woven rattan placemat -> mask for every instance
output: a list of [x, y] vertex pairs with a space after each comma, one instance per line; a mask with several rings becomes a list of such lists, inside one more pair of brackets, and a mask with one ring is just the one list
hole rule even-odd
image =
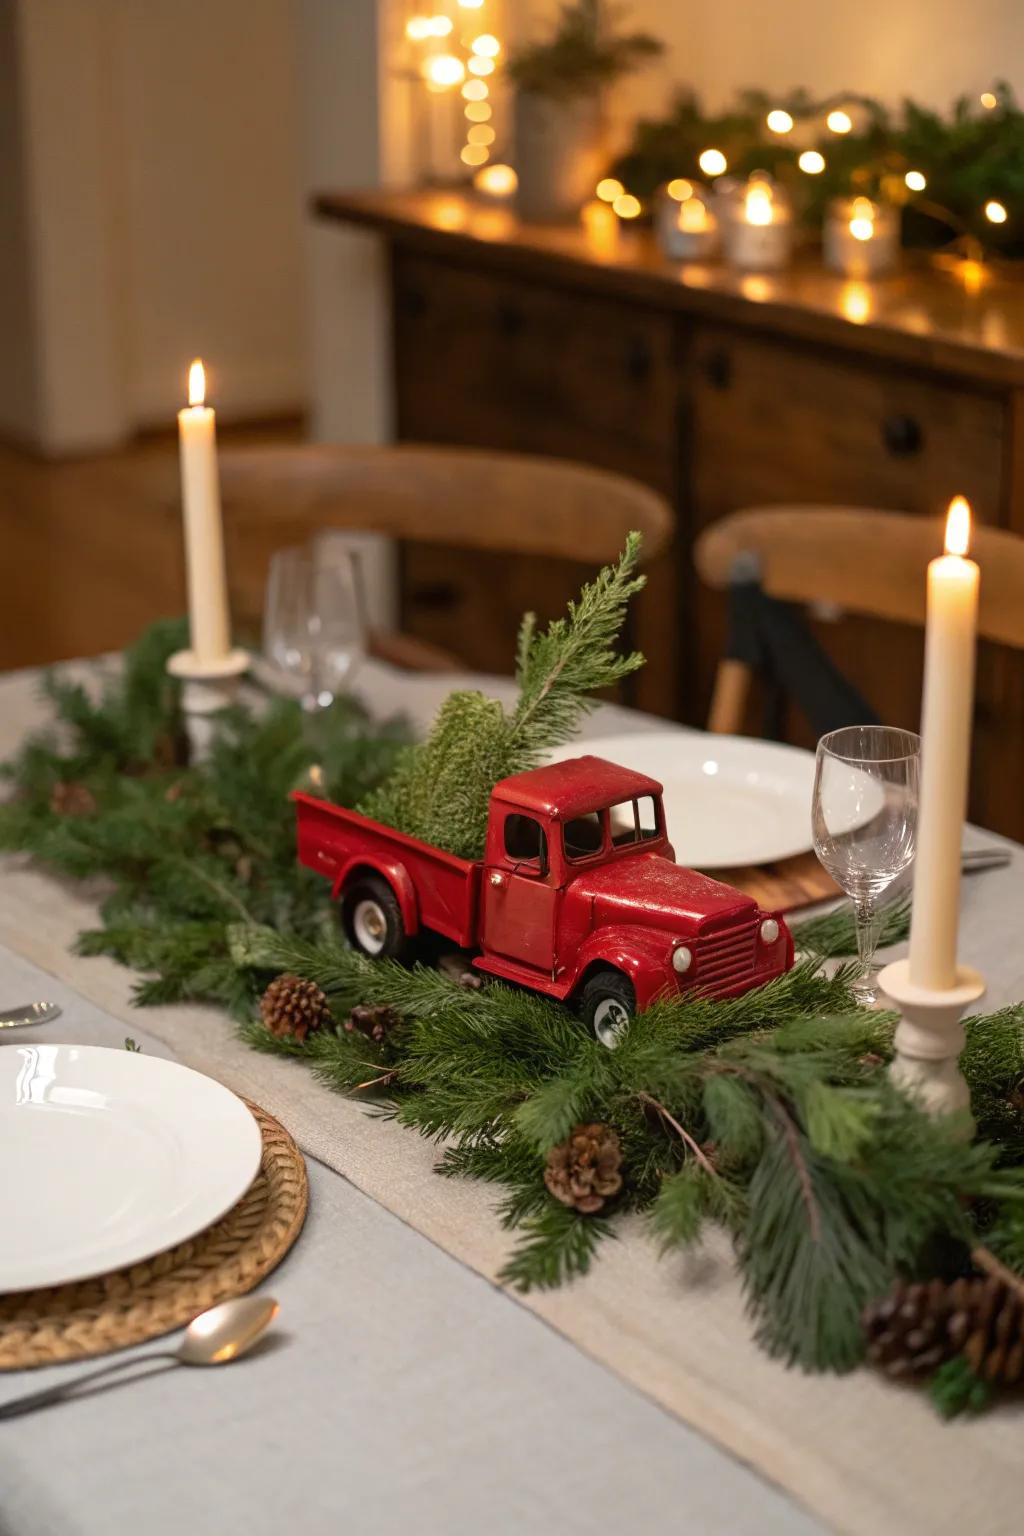
[[225, 1217], [201, 1234], [142, 1263], [100, 1277], [60, 1287], [0, 1296], [0, 1371], [60, 1363], [119, 1350], [177, 1329], [208, 1307], [253, 1289], [286, 1255], [302, 1229], [308, 1202], [308, 1182], [303, 1158], [288, 1132], [267, 1112], [249, 1102], [262, 1134], [263, 1147], [260, 1171], [246, 1195]]

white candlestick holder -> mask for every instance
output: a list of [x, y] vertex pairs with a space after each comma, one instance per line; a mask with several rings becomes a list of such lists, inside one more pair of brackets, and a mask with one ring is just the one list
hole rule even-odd
[[983, 975], [968, 966], [957, 966], [955, 985], [947, 990], [921, 987], [910, 981], [908, 960], [904, 959], [888, 964], [878, 975], [878, 984], [902, 1015], [894, 1036], [896, 1056], [889, 1071], [894, 1081], [916, 1098], [927, 1113], [934, 1115], [961, 1113], [968, 1124], [970, 1104], [968, 1087], [959, 1067], [959, 1058], [966, 1040], [961, 1017], [968, 1006], [980, 999], [987, 988]]
[[203, 661], [192, 650], [183, 650], [172, 655], [167, 662], [167, 673], [182, 681], [182, 708], [189, 744], [191, 762], [200, 761], [207, 755], [214, 731], [215, 716], [234, 701], [241, 678], [249, 668], [249, 652], [235, 647], [223, 657], [212, 661]]

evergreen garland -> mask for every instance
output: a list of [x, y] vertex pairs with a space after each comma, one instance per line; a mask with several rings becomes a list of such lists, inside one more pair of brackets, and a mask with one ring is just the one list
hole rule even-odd
[[[832, 198], [859, 194], [903, 205], [903, 244], [932, 249], [966, 237], [967, 247], [1015, 258], [1024, 257], [1024, 116], [1009, 85], [1000, 82], [990, 94], [992, 107], [981, 106], [978, 98], [960, 97], [947, 115], [907, 99], [897, 113], [858, 93], [844, 93], [820, 102], [803, 89], [776, 97], [759, 90], [745, 90], [721, 113], [705, 113], [695, 92], [680, 91], [665, 118], [637, 122], [631, 144], [609, 169], [630, 193], [649, 203], [659, 186], [676, 177], [701, 178], [699, 155], [711, 146], [725, 153], [730, 173], [745, 178], [758, 169], [768, 171], [787, 185], [809, 227], [820, 228]], [[842, 107], [853, 120], [852, 131], [841, 135], [828, 131], [824, 119], [832, 107]], [[826, 168], [818, 175], [803, 174], [797, 164], [800, 154], [812, 146], [822, 153]], [[766, 119], [772, 109], [787, 111], [797, 124], [793, 132], [781, 136], [768, 129]], [[993, 199], [1007, 208], [1008, 218], [1001, 225], [987, 219], [984, 206]], [[911, 193], [904, 179], [908, 170], [924, 174], [927, 185], [920, 193]]]
[[[516, 1238], [502, 1278], [519, 1289], [556, 1285], [586, 1270], [625, 1212], [642, 1213], [654, 1241], [668, 1253], [691, 1246], [713, 1225], [731, 1234], [758, 1340], [772, 1353], [805, 1369], [847, 1370], [861, 1358], [860, 1309], [901, 1275], [926, 1274], [937, 1242], [961, 1266], [981, 1241], [1017, 1272], [1024, 1272], [1024, 1006], [968, 1021], [964, 1057], [980, 1139], [965, 1147], [954, 1124], [927, 1119], [893, 1089], [887, 1075], [894, 1016], [854, 1007], [853, 925], [847, 909], [796, 927], [801, 960], [790, 973], [736, 999], [717, 1001], [686, 995], [660, 1002], [636, 1018], [618, 1050], [608, 1052], [564, 1005], [492, 981], [470, 991], [438, 970], [369, 960], [341, 944], [327, 886], [296, 864], [289, 791], [318, 759], [327, 795], [362, 804], [412, 761], [399, 724], [376, 725], [352, 702], [334, 706], [317, 753], [304, 738], [298, 706], [278, 700], [256, 715], [239, 708], [225, 713], [209, 761], [197, 767], [184, 761], [176, 685], [166, 679], [164, 660], [181, 642], [180, 626], [162, 626], [145, 636], [99, 699], [55, 677], [45, 684], [58, 726], [29, 741], [5, 771], [15, 794], [0, 810], [0, 847], [23, 850], [70, 877], [105, 875], [111, 885], [99, 930], [81, 936], [84, 953], [110, 953], [143, 972], [138, 1001], [207, 1000], [232, 1008], [250, 1045], [306, 1064], [317, 1078], [441, 1144], [440, 1173], [482, 1179], [500, 1188], [499, 1216]], [[537, 637], [528, 622], [519, 649], [520, 703], [497, 735], [525, 759], [578, 718], [584, 681], [637, 663], [613, 655], [614, 621], [633, 584], [627, 561], [601, 578], [559, 628]], [[598, 1216], [554, 1200], [543, 1182], [547, 1154], [582, 1120], [613, 1126], [621, 1144], [623, 1190]], [[270, 980], [286, 970], [324, 989], [332, 1021], [301, 1040], [275, 1034], [257, 1019], [255, 1002]], [[955, 1361], [935, 1380], [935, 1401], [946, 1412], [981, 1401], [973, 1381]], [[396, 1021], [378, 1041], [346, 1025], [354, 1007], [386, 1007]], [[885, 941], [906, 934], [906, 904], [887, 912]]]

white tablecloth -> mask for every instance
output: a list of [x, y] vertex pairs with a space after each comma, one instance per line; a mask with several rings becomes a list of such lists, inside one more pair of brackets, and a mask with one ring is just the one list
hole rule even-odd
[[[26, 958], [48, 972], [47, 996], [65, 983], [81, 1001], [48, 1038], [138, 1038], [216, 1076], [279, 1115], [307, 1152], [336, 1171], [312, 1165], [313, 1210], [309, 1229], [270, 1287], [283, 1296], [288, 1344], [216, 1377], [179, 1372], [37, 1418], [0, 1426], [0, 1532], [169, 1530], [184, 1517], [196, 1532], [275, 1529], [393, 1531], [416, 1520], [428, 1531], [688, 1527], [701, 1533], [813, 1529], [808, 1516], [678, 1422], [685, 1419], [786, 1488], [835, 1528], [862, 1532], [1006, 1533], [1018, 1525], [1020, 1412], [1012, 1406], [981, 1422], [943, 1428], [921, 1397], [889, 1388], [865, 1371], [840, 1382], [788, 1374], [753, 1348], [727, 1251], [713, 1245], [702, 1255], [660, 1262], [634, 1221], [583, 1282], [548, 1295], [513, 1298], [488, 1286], [508, 1246], [491, 1213], [493, 1190], [434, 1178], [430, 1145], [317, 1086], [300, 1066], [247, 1051], [218, 1013], [194, 1008], [131, 1012], [129, 975], [108, 961], [73, 958], [69, 940], [92, 917], [88, 892], [64, 889], [14, 859], [0, 886], [3, 993], [16, 1000], [43, 984], [17, 970]], [[989, 973], [993, 1002], [1024, 996], [1024, 958], [1016, 938], [1023, 882], [1017, 864], [966, 884], [963, 952]], [[402, 702], [427, 718], [450, 682], [413, 683], [376, 668], [368, 678], [379, 708]], [[0, 682], [1, 754], [9, 751], [36, 712], [26, 677]]]

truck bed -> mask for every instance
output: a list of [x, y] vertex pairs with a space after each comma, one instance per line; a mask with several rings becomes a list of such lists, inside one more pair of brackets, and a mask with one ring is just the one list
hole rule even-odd
[[395, 885], [394, 871], [405, 870], [411, 883], [419, 925], [440, 933], [466, 949], [476, 944], [481, 864], [460, 858], [352, 811], [298, 790], [292, 796], [296, 805], [299, 863], [331, 879], [335, 894], [356, 870], [363, 868], [380, 872]]

